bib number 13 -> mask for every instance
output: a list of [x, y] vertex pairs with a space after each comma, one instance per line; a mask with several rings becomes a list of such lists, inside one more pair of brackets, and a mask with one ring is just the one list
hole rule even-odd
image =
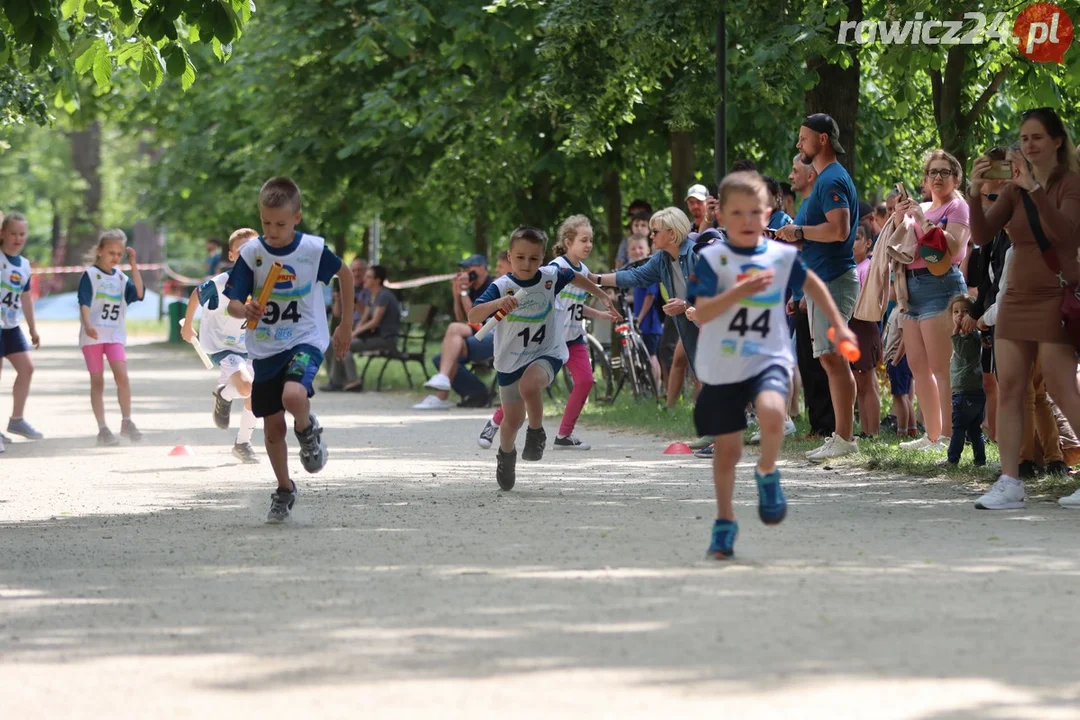
[[299, 322], [301, 318], [299, 313], [297, 300], [289, 301], [283, 310], [279, 303], [272, 301], [268, 302], [263, 315], [262, 322], [268, 324], [275, 324], [280, 321], [290, 321], [294, 323]]

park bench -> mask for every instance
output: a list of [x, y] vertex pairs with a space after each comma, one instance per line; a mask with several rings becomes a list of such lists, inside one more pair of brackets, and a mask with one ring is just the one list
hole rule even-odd
[[368, 357], [360, 374], [360, 379], [362, 386], [371, 363], [381, 359], [383, 363], [377, 376], [376, 391], [381, 391], [381, 385], [385, 372], [392, 362], [396, 361], [400, 362], [405, 372], [410, 389], [415, 389], [409, 368], [409, 363], [415, 363], [420, 366], [420, 375], [424, 377], [427, 348], [433, 327], [436, 310], [435, 305], [420, 304], [409, 307], [408, 314], [402, 316], [398, 347], [391, 350], [378, 350], [356, 353], [357, 356]]

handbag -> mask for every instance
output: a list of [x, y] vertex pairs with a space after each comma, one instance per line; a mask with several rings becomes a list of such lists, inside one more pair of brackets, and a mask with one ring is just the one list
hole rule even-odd
[[1075, 282], [1069, 282], [1064, 278], [1057, 252], [1051, 247], [1042, 227], [1037, 208], [1027, 192], [1021, 189], [1020, 194], [1026, 210], [1031, 228], [1045, 263], [1056, 276], [1062, 289], [1062, 298], [1060, 308], [1061, 323], [1074, 349], [1080, 350], [1080, 286]]

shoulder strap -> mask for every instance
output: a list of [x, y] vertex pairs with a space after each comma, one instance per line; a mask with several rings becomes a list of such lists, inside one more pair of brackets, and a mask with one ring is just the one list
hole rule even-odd
[[1065, 284], [1061, 274], [1060, 262], [1049, 242], [1042, 227], [1037, 207], [1026, 190], [1019, 189], [1019, 193], [1025, 207], [1031, 229], [1041, 252], [1044, 261], [1053, 273], [1059, 276], [1059, 281]]

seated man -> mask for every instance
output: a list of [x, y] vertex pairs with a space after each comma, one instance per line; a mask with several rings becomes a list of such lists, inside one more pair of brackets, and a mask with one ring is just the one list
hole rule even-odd
[[[490, 359], [494, 353], [493, 334], [481, 340], [476, 340], [473, 336], [478, 328], [466, 323], [469, 310], [492, 282], [492, 277], [488, 274], [486, 257], [474, 254], [461, 263], [462, 271], [453, 282], [452, 289], [456, 322], [450, 324], [444, 336], [441, 352], [433, 357], [433, 362], [439, 371], [424, 386], [436, 391], [412, 408], [431, 411], [453, 407], [449, 394], [451, 388], [462, 397], [461, 407], [486, 407], [489, 402], [488, 386], [467, 368], [466, 363]], [[496, 273], [500, 276], [509, 271], [508, 255], [504, 252], [499, 255]]]
[[[376, 264], [365, 271], [364, 287], [370, 299], [361, 318], [353, 327], [350, 353], [358, 353], [382, 350], [394, 350], [397, 346], [399, 338], [401, 321], [401, 307], [396, 297], [384, 284], [388, 276], [386, 268]], [[334, 363], [331, 385], [344, 383], [344, 391], [362, 391], [362, 381], [357, 378], [355, 359], [351, 355], [343, 361]]]

